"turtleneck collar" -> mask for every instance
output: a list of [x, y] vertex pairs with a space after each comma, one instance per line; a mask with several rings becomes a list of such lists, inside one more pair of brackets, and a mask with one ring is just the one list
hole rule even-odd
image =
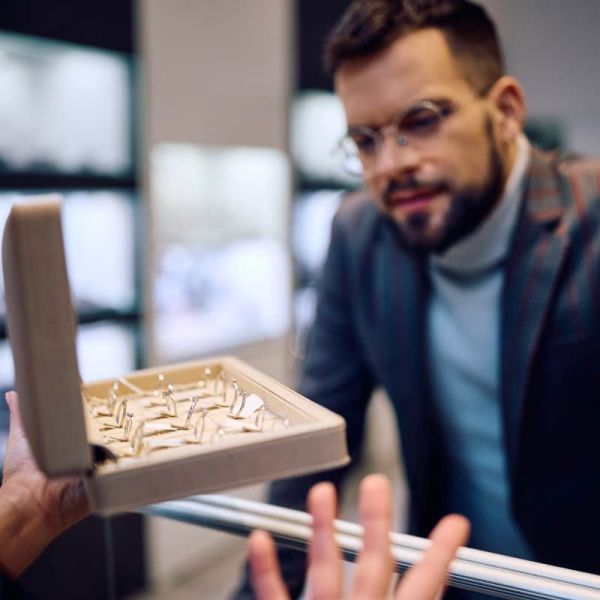
[[444, 254], [431, 256], [430, 263], [435, 270], [445, 274], [466, 277], [478, 275], [488, 271], [501, 264], [508, 252], [513, 230], [516, 224], [522, 199], [526, 171], [530, 160], [531, 148], [527, 138], [521, 134], [517, 140], [517, 154], [501, 198], [491, 213], [475, 231], [452, 246]]

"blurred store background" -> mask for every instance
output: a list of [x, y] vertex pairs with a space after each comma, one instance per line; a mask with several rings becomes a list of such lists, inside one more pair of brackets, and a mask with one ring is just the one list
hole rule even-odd
[[[40, 194], [59, 193], [64, 199], [64, 228], [69, 273], [79, 319], [78, 350], [83, 379], [113, 378], [132, 369], [231, 352], [291, 386], [302, 358], [304, 337], [313, 317], [316, 285], [327, 247], [331, 220], [345, 193], [360, 185], [342, 172], [333, 149], [344, 129], [344, 115], [320, 64], [321, 42], [348, 0], [102, 0], [46, 2], [42, 0], [4, 0], [0, 5], [0, 228], [12, 204]], [[225, 598], [236, 582], [246, 542], [220, 533], [134, 514], [107, 520], [92, 517], [58, 540], [23, 578], [28, 589], [38, 598]], [[499, 23], [510, 72], [523, 81], [529, 103], [528, 133], [542, 146], [600, 155], [600, 78], [596, 64], [600, 3], [596, 0], [483, 0]], [[397, 452], [397, 440], [385, 399], [379, 395], [372, 404], [371, 426], [378, 428], [354, 477], [363, 469], [386, 471], [396, 481], [399, 528], [405, 494]], [[4, 289], [0, 280], [0, 389], [4, 392], [13, 386], [12, 358], [4, 320]], [[234, 492], [261, 499], [264, 485]], [[3, 402], [0, 411], [0, 439], [6, 434], [7, 414]], [[351, 515], [355, 492], [351, 484], [346, 503]]]

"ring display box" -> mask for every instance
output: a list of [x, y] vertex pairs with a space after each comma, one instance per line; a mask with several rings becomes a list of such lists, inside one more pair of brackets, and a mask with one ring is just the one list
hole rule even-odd
[[41, 470], [49, 476], [83, 474], [92, 509], [101, 513], [112, 513], [164, 500], [339, 467], [348, 463], [344, 420], [235, 358], [224, 357], [137, 371], [113, 380], [81, 383], [75, 346], [76, 320], [71, 298], [64, 253], [59, 200], [47, 197], [34, 204], [14, 205], [5, 226], [2, 253], [6, 295], [7, 321], [15, 365], [16, 383], [24, 425], [35, 458]]

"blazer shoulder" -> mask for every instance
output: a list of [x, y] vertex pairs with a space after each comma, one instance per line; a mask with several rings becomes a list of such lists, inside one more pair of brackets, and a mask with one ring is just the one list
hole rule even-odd
[[334, 222], [334, 229], [339, 228], [354, 239], [359, 239], [362, 237], [369, 237], [377, 228], [382, 219], [382, 216], [369, 195], [365, 190], [348, 193], [344, 198], [337, 212]]
[[562, 177], [589, 177], [596, 178], [600, 176], [600, 157], [592, 157], [573, 154], [563, 154], [558, 151], [544, 151], [532, 146], [532, 157], [530, 169], [530, 176], [543, 180], [546, 178], [558, 175]]
[[600, 206], [600, 159], [573, 155], [562, 155], [556, 152], [549, 153], [540, 151], [534, 147], [532, 155], [532, 161], [529, 172], [528, 196], [532, 212], [539, 216], [549, 212], [557, 212], [564, 213], [566, 218], [562, 223], [576, 223], [582, 215], [599, 212]]
[[[558, 164], [558, 170], [561, 175], [568, 177], [593, 177], [600, 178], [600, 162], [600, 157], [574, 156], [563, 157]], [[596, 180], [600, 185], [600, 179]]]
[[600, 158], [594, 157], [573, 157], [566, 157], [558, 163], [557, 168], [558, 173], [565, 183], [569, 191], [569, 195], [574, 202], [575, 208], [578, 213], [596, 214], [600, 214]]
[[333, 222], [331, 242], [334, 246], [344, 247], [349, 254], [357, 259], [369, 253], [380, 236], [384, 218], [367, 192], [363, 190], [347, 194], [344, 198]]

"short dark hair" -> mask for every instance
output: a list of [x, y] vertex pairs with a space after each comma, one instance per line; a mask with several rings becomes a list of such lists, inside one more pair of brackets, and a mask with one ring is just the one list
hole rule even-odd
[[452, 54], [461, 62], [465, 76], [472, 86], [481, 91], [488, 89], [504, 72], [503, 57], [495, 26], [484, 8], [468, 0], [353, 0], [326, 40], [323, 56], [326, 69], [332, 74], [345, 62], [352, 59], [371, 56], [384, 49], [401, 37], [420, 30], [431, 28], [439, 29], [444, 34]]

